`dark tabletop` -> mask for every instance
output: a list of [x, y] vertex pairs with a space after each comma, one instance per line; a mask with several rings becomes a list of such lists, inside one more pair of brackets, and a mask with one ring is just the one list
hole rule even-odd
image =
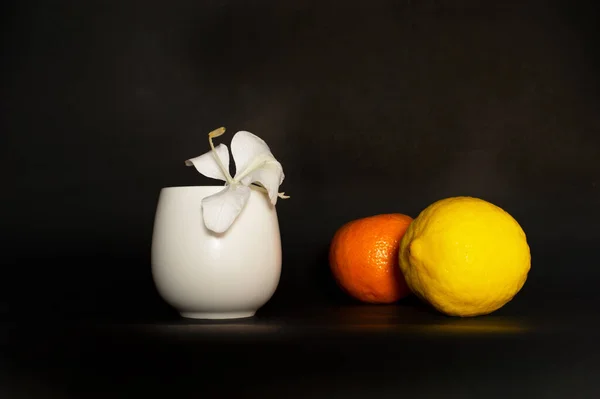
[[596, 307], [599, 301], [585, 297], [568, 300], [557, 298], [543, 300], [516, 300], [492, 315], [465, 319], [444, 317], [410, 299], [393, 306], [285, 304], [266, 306], [255, 318], [216, 322], [183, 320], [176, 317], [133, 322], [107, 318], [8, 322], [3, 325], [5, 337], [4, 356], [8, 361], [10, 397], [136, 397], [147, 394], [192, 397], [217, 397], [228, 395], [247, 397], [400, 397], [501, 397], [570, 398], [597, 397], [600, 392], [600, 347], [596, 344], [600, 330]]

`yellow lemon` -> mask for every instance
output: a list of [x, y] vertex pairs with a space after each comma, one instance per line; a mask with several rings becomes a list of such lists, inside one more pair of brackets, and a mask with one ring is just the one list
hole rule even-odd
[[490, 313], [502, 307], [520, 291], [526, 281], [531, 262], [530, 251], [524, 231], [515, 219], [501, 208], [484, 200], [470, 197], [452, 197], [435, 202], [425, 209], [410, 225], [400, 243], [400, 267], [409, 287], [415, 294], [443, 313], [453, 316], [476, 316]]

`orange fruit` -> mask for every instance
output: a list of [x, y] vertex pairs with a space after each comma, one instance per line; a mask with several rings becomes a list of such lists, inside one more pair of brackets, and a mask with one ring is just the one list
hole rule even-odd
[[362, 302], [383, 304], [392, 303], [408, 295], [410, 291], [406, 283], [399, 266], [399, 244], [403, 236], [413, 219], [409, 216], [401, 214], [382, 214], [352, 221], [342, 226], [335, 234], [331, 243], [329, 257], [331, 271], [338, 285], [349, 295]]

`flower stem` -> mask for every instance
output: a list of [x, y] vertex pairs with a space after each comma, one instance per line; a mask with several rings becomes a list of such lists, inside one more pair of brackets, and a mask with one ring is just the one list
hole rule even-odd
[[224, 134], [226, 129], [223, 127], [218, 128], [212, 131], [208, 134], [209, 139], [209, 143], [214, 157], [219, 167], [223, 173], [226, 178], [227, 183], [231, 185], [233, 183], [233, 179], [230, 174], [223, 164], [216, 151], [213, 143], [212, 139], [220, 136]]
[[[253, 183], [249, 186], [252, 188], [254, 188], [264, 193], [267, 193], [268, 195], [268, 191], [263, 187]], [[285, 195], [285, 192], [280, 192], [282, 193], [278, 193], [278, 197], [282, 199], [288, 199], [292, 197]]]

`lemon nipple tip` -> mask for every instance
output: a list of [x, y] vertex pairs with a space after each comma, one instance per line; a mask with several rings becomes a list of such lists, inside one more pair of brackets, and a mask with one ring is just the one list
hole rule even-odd
[[409, 252], [412, 257], [417, 258], [417, 259], [421, 257], [422, 251], [422, 244], [421, 240], [417, 239], [415, 239], [410, 243], [409, 248]]

